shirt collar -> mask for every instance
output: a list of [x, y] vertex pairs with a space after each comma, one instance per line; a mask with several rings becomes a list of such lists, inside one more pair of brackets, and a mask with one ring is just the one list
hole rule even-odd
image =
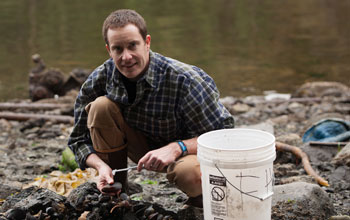
[[158, 80], [155, 78], [157, 77], [156, 70], [156, 65], [157, 61], [154, 53], [150, 50], [149, 55], [150, 56], [149, 61], [149, 65], [147, 70], [143, 76], [140, 80], [145, 80], [151, 87], [156, 88], [158, 83]]

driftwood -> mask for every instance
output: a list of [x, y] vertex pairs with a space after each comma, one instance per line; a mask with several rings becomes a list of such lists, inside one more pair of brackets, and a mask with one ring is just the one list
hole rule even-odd
[[74, 122], [74, 117], [70, 116], [58, 115], [54, 115], [38, 114], [20, 113], [4, 112], [0, 112], [0, 118], [3, 118], [9, 120], [25, 121], [31, 119], [40, 119], [53, 121], [59, 123], [66, 123], [73, 124]]
[[304, 98], [296, 98], [284, 99], [280, 99], [276, 98], [276, 99], [269, 100], [258, 102], [258, 104], [264, 104], [273, 103], [275, 104], [292, 102], [305, 103], [317, 102], [321, 102], [324, 100], [326, 100], [333, 103], [348, 103], [350, 102], [350, 98], [334, 98], [330, 99], [318, 97], [306, 97]]
[[349, 143], [350, 143], [350, 142], [325, 142], [312, 141], [308, 143], [310, 144], [308, 145], [313, 146], [322, 146], [337, 147], [342, 147], [348, 144]]
[[44, 110], [61, 109], [70, 107], [72, 105], [64, 104], [46, 103], [16, 103], [2, 102], [4, 103], [0, 103], [0, 110], [13, 110], [20, 109], [39, 110]]
[[313, 177], [320, 185], [325, 186], [329, 186], [329, 183], [324, 179], [317, 174], [312, 168], [308, 158], [307, 154], [304, 152], [299, 148], [295, 146], [290, 145], [279, 142], [276, 142], [276, 149], [279, 151], [286, 152], [290, 152], [294, 154], [297, 158], [301, 159], [302, 163], [307, 174]]

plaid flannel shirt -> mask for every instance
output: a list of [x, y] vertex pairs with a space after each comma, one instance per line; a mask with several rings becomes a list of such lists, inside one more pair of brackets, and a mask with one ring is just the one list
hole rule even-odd
[[87, 126], [87, 114], [84, 108], [89, 103], [93, 101], [100, 96], [105, 96], [118, 104], [122, 112], [124, 118], [129, 126], [140, 131], [144, 134], [148, 141], [149, 146], [153, 149], [158, 148], [178, 139], [187, 139], [198, 136], [203, 133], [213, 130], [227, 128], [232, 128], [234, 125], [234, 119], [219, 101], [219, 93], [213, 79], [201, 69], [161, 55], [157, 53], [150, 51], [150, 61], [148, 69], [142, 77], [137, 81], [136, 90], [136, 97], [133, 103], [129, 103], [127, 91], [120, 77], [121, 73], [117, 70], [112, 59], [107, 60], [104, 64], [96, 68], [91, 74], [83, 85], [76, 100], [75, 107], [75, 125], [69, 139], [68, 144], [76, 156], [76, 159], [81, 169], [85, 169], [86, 165], [85, 162], [88, 155], [95, 152], [92, 146], [92, 143]]

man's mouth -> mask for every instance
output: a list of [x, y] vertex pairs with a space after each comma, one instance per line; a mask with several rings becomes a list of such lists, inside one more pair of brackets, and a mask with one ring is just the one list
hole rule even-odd
[[123, 67], [129, 69], [136, 65], [136, 63], [131, 64], [123, 65]]

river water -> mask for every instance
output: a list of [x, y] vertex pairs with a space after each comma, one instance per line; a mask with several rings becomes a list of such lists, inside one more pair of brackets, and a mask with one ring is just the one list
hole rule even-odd
[[60, 68], [67, 76], [71, 70], [78, 67], [92, 70], [108, 58], [101, 35], [101, 26], [105, 18], [111, 11], [121, 8], [131, 8], [143, 15], [147, 22], [149, 32], [152, 38], [151, 50], [200, 67], [215, 79], [222, 96], [242, 96], [261, 93], [266, 90], [274, 90], [285, 93], [291, 93], [304, 82], [325, 80], [338, 81], [350, 85], [350, 0], [263, 0], [139, 0], [73, 0], [0, 0], [0, 101], [28, 97], [28, 73], [33, 66], [31, 55], [38, 52], [49, 67]]

